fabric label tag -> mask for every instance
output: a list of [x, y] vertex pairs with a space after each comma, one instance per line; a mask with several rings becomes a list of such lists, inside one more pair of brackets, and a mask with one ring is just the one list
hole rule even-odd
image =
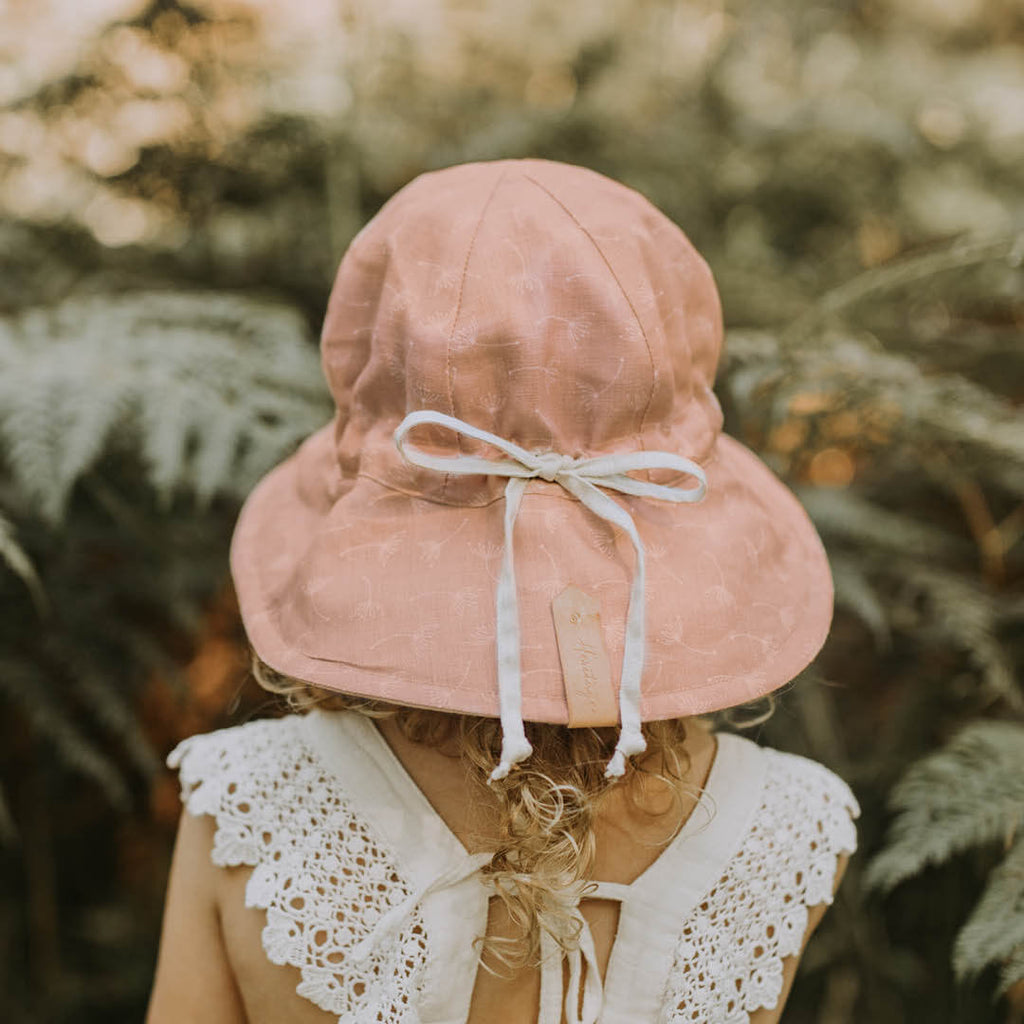
[[609, 658], [604, 645], [599, 616], [599, 601], [573, 585], [569, 585], [553, 600], [552, 609], [567, 701], [570, 727], [616, 725], [619, 720], [619, 712], [612, 685]]

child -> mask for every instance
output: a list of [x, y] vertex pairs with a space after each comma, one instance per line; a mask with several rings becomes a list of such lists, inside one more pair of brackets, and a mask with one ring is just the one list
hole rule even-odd
[[337, 414], [258, 484], [243, 506], [231, 545], [231, 566], [258, 679], [306, 712], [190, 738], [172, 753], [186, 804], [175, 854], [149, 1022], [412, 1024], [654, 1023], [761, 1024], [778, 1021], [803, 945], [830, 901], [855, 840], [856, 800], [842, 781], [818, 764], [710, 730], [703, 715], [765, 696], [794, 677], [818, 652], [831, 622], [833, 586], [821, 542], [796, 499], [754, 455], [726, 434], [712, 385], [723, 334], [719, 300], [709, 269], [679, 229], [636, 192], [584, 168], [541, 160], [497, 160], [422, 174], [392, 198], [349, 246], [330, 297], [321, 355]]

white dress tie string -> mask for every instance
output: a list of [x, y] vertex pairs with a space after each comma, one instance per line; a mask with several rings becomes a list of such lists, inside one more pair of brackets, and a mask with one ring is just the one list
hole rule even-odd
[[[637, 556], [629, 598], [619, 693], [620, 735], [604, 775], [610, 779], [624, 775], [626, 758], [643, 752], [647, 748], [641, 732], [640, 689], [645, 649], [645, 567], [644, 548], [631, 515], [594, 484], [623, 493], [679, 503], [700, 502], [708, 487], [704, 470], [694, 461], [670, 452], [644, 450], [578, 459], [556, 452], [531, 452], [504, 438], [436, 410], [417, 410], [407, 415], [393, 434], [397, 449], [406, 460], [421, 467], [454, 474], [506, 476], [503, 557], [496, 592], [497, 671], [503, 740], [500, 762], [489, 777], [491, 782], [507, 777], [512, 766], [528, 757], [533, 750], [525, 735], [522, 713], [519, 624], [513, 552], [513, 527], [528, 480], [537, 477], [560, 484], [591, 511], [629, 534]], [[493, 445], [511, 457], [495, 460], [469, 455], [445, 457], [431, 455], [407, 443], [406, 434], [422, 422], [436, 424]], [[675, 469], [697, 478], [698, 486], [686, 489], [636, 480], [626, 475], [630, 471], [657, 468]]]
[[[584, 898], [614, 899], [623, 903], [632, 891], [628, 885], [601, 881], [585, 881], [572, 898], [571, 915], [579, 924], [579, 944], [569, 952], [564, 951], [547, 931], [541, 930], [541, 991], [538, 1024], [559, 1024], [563, 1013], [568, 1024], [596, 1024], [603, 1004], [603, 986], [592, 933], [579, 908], [579, 901]], [[354, 964], [363, 964], [379, 946], [397, 933], [428, 894], [456, 884], [476, 874], [493, 859], [493, 853], [483, 852], [468, 855], [425, 881], [380, 917], [371, 930], [352, 950], [349, 957]], [[563, 990], [562, 960], [567, 958], [569, 966], [568, 986]], [[494, 888], [492, 879], [481, 876], [481, 883]]]
[[[605, 882], [588, 882], [576, 899], [571, 913], [580, 926], [579, 945], [570, 952], [562, 952], [554, 938], [546, 931], [541, 930], [541, 994], [538, 1024], [559, 1024], [563, 1015], [568, 1024], [597, 1024], [603, 1003], [603, 986], [592, 933], [578, 906], [579, 899], [589, 897], [625, 901], [631, 891], [628, 885]], [[569, 977], [567, 987], [562, 991], [562, 958], [568, 959]]]

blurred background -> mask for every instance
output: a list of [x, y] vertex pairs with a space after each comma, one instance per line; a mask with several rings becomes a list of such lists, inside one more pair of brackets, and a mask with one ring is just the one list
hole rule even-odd
[[757, 739], [822, 760], [851, 782], [862, 804], [861, 846], [836, 905], [807, 953], [783, 1020], [790, 1024], [1021, 1022], [1024, 1013], [1024, 355], [1024, 6], [1016, 0], [308, 0], [7, 0], [0, 12], [0, 1020], [11, 1023], [141, 1021], [150, 984], [179, 797], [162, 758], [180, 737], [274, 711], [250, 679], [227, 566], [228, 539], [240, 501], [256, 480], [332, 414], [315, 343], [333, 273], [348, 241], [389, 195], [422, 171], [470, 160], [532, 155], [587, 165], [641, 190], [683, 228], [709, 261], [721, 290], [729, 335], [717, 387], [730, 432], [758, 451], [800, 494], [827, 543], [837, 587], [835, 628], [820, 658], [785, 694]]

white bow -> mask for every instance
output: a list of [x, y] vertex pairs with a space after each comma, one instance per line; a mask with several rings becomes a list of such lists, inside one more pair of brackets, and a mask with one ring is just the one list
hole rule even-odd
[[[702, 467], [688, 459], [666, 451], [638, 451], [579, 459], [555, 452], [530, 452], [510, 441], [435, 410], [420, 410], [409, 413], [395, 431], [394, 441], [402, 457], [420, 467], [461, 475], [493, 475], [510, 477], [505, 490], [504, 544], [502, 564], [496, 592], [497, 664], [501, 720], [503, 735], [501, 761], [489, 777], [492, 782], [506, 777], [512, 765], [527, 758], [533, 750], [525, 735], [521, 711], [520, 637], [513, 555], [513, 527], [528, 479], [538, 477], [560, 484], [595, 514], [626, 531], [636, 550], [636, 565], [630, 592], [619, 690], [620, 736], [604, 775], [610, 779], [624, 774], [626, 757], [644, 752], [639, 705], [645, 641], [645, 551], [631, 515], [594, 484], [628, 494], [681, 503], [699, 502], [706, 494], [707, 482]], [[504, 450], [512, 458], [495, 460], [467, 455], [438, 458], [407, 444], [405, 435], [420, 423], [436, 423]], [[698, 486], [686, 490], [632, 479], [626, 472], [654, 468], [676, 469], [697, 478]]]

